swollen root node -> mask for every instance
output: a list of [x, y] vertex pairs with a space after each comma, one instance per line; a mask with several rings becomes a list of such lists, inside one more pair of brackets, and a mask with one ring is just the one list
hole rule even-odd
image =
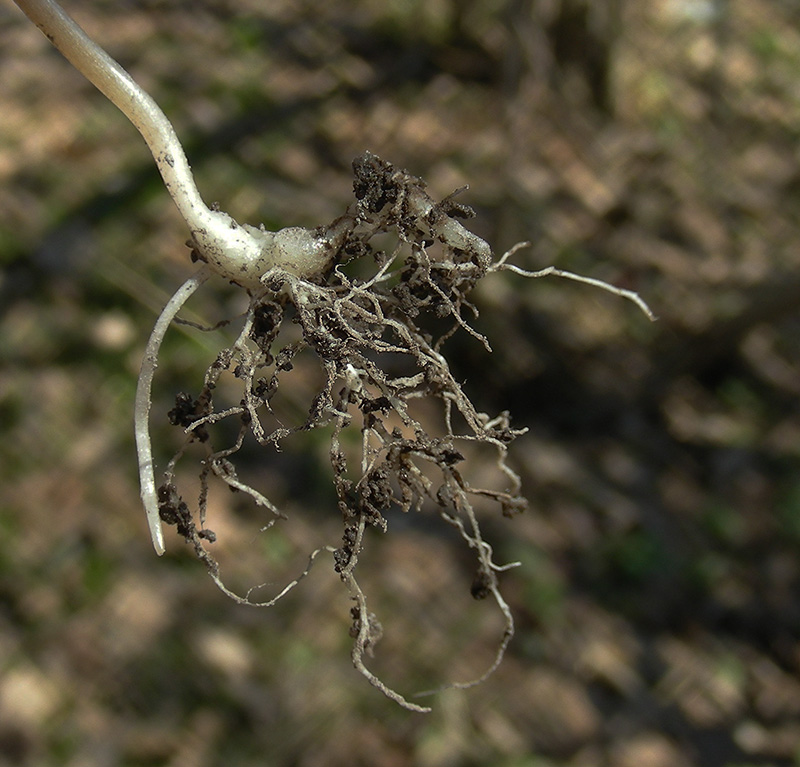
[[[365, 665], [383, 631], [357, 579], [359, 559], [374, 530], [391, 533], [390, 511], [432, 513], [452, 528], [475, 558], [475, 579], [464, 587], [477, 601], [491, 598], [505, 621], [496, 656], [490, 667], [472, 681], [455, 684], [464, 688], [482, 681], [497, 668], [514, 631], [513, 617], [499, 590], [498, 574], [517, 563], [498, 565], [479, 527], [475, 504], [492, 505], [506, 518], [525, 510], [518, 476], [506, 462], [509, 447], [525, 430], [512, 427], [508, 413], [492, 416], [478, 411], [451, 371], [442, 348], [452, 335], [463, 330], [489, 349], [488, 341], [468, 324], [478, 312], [468, 297], [478, 282], [495, 271], [508, 270], [536, 278], [545, 272], [527, 272], [507, 263], [512, 251], [495, 261], [489, 246], [460, 223], [474, 213], [451, 196], [438, 203], [430, 199], [423, 181], [368, 153], [354, 161], [354, 204], [331, 225], [341, 245], [335, 263], [327, 272], [308, 280], [276, 266], [263, 275], [261, 290], [252, 290], [240, 336], [213, 361], [197, 394], [180, 393], [167, 417], [184, 434], [184, 441], [168, 467], [158, 494], [158, 516], [191, 544], [219, 587], [240, 604], [270, 606], [303, 579], [322, 550], [332, 555], [333, 567], [355, 603], [351, 611], [354, 665], [378, 690], [410, 710], [425, 711], [380, 681]], [[205, 525], [210, 483], [216, 480], [245, 495], [266, 513], [265, 530], [284, 517], [268, 498], [238, 475], [235, 456], [247, 442], [270, 452], [295, 435], [322, 429], [328, 439], [332, 486], [343, 527], [339, 544], [314, 551], [304, 572], [270, 601], [258, 602], [236, 595], [223, 583], [217, 562], [207, 548], [217, 538]], [[194, 510], [180, 498], [176, 484], [176, 470], [200, 450], [199, 495]], [[304, 416], [280, 411], [281, 394], [308, 384], [310, 364], [317, 372], [317, 383]], [[483, 462], [487, 452], [495, 457], [497, 488], [473, 485], [471, 467], [478, 455]], [[396, 245], [392, 251], [376, 251], [371, 242], [376, 234], [395, 233]], [[216, 402], [222, 377], [241, 392], [231, 402]], [[628, 299], [636, 295], [605, 286]]]

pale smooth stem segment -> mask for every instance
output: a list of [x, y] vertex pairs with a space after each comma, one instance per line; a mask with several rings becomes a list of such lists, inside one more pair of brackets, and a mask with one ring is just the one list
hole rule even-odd
[[207, 224], [208, 210], [196, 188], [186, 156], [171, 123], [157, 104], [133, 79], [124, 69], [87, 35], [79, 25], [53, 0], [14, 0], [17, 5], [44, 34], [68, 61], [124, 113], [142, 135], [149, 147], [169, 193], [192, 230], [201, 229]]
[[[223, 211], [209, 209], [202, 200], [181, 144], [170, 122], [156, 103], [133, 79], [128, 73], [81, 29], [54, 0], [14, 0], [20, 9], [33, 21], [69, 62], [117, 106], [139, 131], [147, 144], [168, 191], [191, 232], [193, 243], [199, 256], [225, 278], [254, 287], [260, 287], [259, 278], [273, 263], [276, 254], [273, 246], [276, 235], [247, 225], [240, 225]], [[308, 230], [297, 230], [304, 235], [297, 244], [298, 232], [288, 235], [289, 253], [277, 252], [277, 258], [296, 255], [291, 247], [305, 246], [312, 256], [307, 266], [312, 272], [325, 266], [326, 250]], [[324, 252], [321, 260], [317, 250], [321, 247]]]
[[149, 428], [152, 382], [158, 362], [158, 354], [166, 332], [174, 318], [188, 299], [209, 277], [212, 271], [205, 265], [185, 282], [171, 298], [158, 318], [146, 346], [136, 390], [134, 418], [135, 436], [139, 466], [141, 497], [145, 510], [152, 540], [156, 553], [160, 556], [164, 554], [165, 547], [157, 496]]
[[219, 275], [249, 289], [262, 290], [261, 278], [270, 268], [279, 267], [301, 277], [316, 277], [332, 265], [332, 259], [349, 231], [346, 218], [338, 229], [331, 228], [323, 234], [300, 227], [288, 227], [278, 232], [268, 232], [265, 228], [239, 224], [224, 211], [208, 208], [202, 200], [181, 144], [170, 122], [155, 102], [126, 71], [87, 35], [54, 0], [14, 0], [19, 7], [40, 29], [73, 66], [77, 69], [123, 112], [145, 139], [168, 191], [191, 231], [193, 248], [200, 259], [211, 265]]

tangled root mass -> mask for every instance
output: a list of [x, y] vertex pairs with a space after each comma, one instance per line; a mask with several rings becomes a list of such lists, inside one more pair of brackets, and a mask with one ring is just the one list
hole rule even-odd
[[[493, 417], [478, 411], [453, 376], [441, 347], [454, 332], [465, 330], [489, 348], [486, 339], [471, 328], [464, 314], [476, 315], [468, 295], [485, 275], [507, 268], [530, 277], [552, 273], [583, 279], [553, 270], [530, 274], [506, 263], [508, 254], [496, 260], [487, 244], [459, 223], [474, 212], [451, 196], [438, 203], [430, 199], [423, 181], [368, 153], [353, 161], [355, 203], [330, 227], [347, 231], [335, 267], [316, 281], [303, 280], [277, 268], [263, 275], [263, 291], [252, 291], [242, 331], [233, 345], [221, 351], [208, 369], [198, 396], [179, 394], [169, 420], [186, 431], [186, 442], [169, 464], [158, 492], [159, 516], [190, 543], [220, 588], [239, 603], [269, 607], [295, 586], [321, 552], [331, 553], [334, 567], [355, 603], [352, 609], [353, 662], [358, 670], [386, 695], [411, 710], [429, 710], [408, 701], [377, 678], [364, 664], [383, 630], [355, 576], [368, 528], [387, 529], [386, 511], [394, 506], [405, 512], [431, 507], [458, 533], [475, 555], [476, 572], [470, 591], [477, 600], [491, 596], [504, 616], [505, 626], [494, 662], [479, 679], [457, 686], [467, 686], [485, 679], [499, 664], [514, 629], [512, 615], [498, 589], [498, 572], [513, 565], [496, 565], [490, 545], [483, 539], [473, 506], [477, 497], [491, 500], [507, 517], [525, 509], [518, 476], [505, 464], [509, 444], [525, 430], [512, 428], [506, 412]], [[283, 516], [270, 500], [240, 479], [232, 458], [248, 437], [273, 450], [292, 434], [322, 428], [330, 429], [330, 462], [343, 530], [340, 544], [312, 552], [307, 569], [268, 603], [233, 594], [221, 580], [219, 567], [209, 548], [217, 536], [204, 525], [211, 476], [246, 494], [270, 514], [270, 525]], [[306, 420], [301, 425], [266, 428], [277, 421], [271, 404], [280, 387], [286, 385], [297, 354], [310, 352], [317, 358], [323, 383], [311, 401]], [[463, 472], [464, 452], [477, 445], [492, 449], [505, 487], [501, 490], [475, 487]], [[175, 471], [190, 442], [203, 446], [198, 506], [193, 511], [179, 495]], [[222, 374], [231, 373], [242, 383], [243, 395], [238, 405], [218, 410], [213, 397]], [[212, 425], [224, 420], [238, 424], [238, 438], [223, 448], [212, 445]], [[371, 241], [383, 232], [395, 232], [396, 245], [389, 253], [375, 248]], [[360, 456], [345, 450], [344, 431], [360, 430]], [[282, 344], [281, 330], [289, 321], [300, 327], [299, 339]], [[351, 262], [364, 272], [363, 264], [372, 264], [368, 276], [354, 277]], [[439, 413], [435, 435], [429, 417], [417, 413]], [[640, 303], [638, 296], [613, 289]]]

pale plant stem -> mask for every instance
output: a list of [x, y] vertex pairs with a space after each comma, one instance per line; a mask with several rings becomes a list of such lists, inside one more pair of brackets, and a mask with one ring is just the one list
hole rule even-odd
[[149, 94], [144, 91], [120, 65], [90, 38], [84, 31], [61, 7], [51, 0], [13, 0], [20, 8], [39, 28], [68, 61], [124, 113], [141, 134], [150, 149], [166, 187], [186, 221], [193, 230], [204, 227], [209, 211], [197, 189], [183, 148], [169, 120]]
[[195, 291], [209, 278], [211, 273], [208, 267], [204, 266], [185, 282], [171, 298], [158, 318], [146, 346], [136, 390], [134, 418], [135, 436], [139, 466], [141, 495], [153, 544], [156, 552], [160, 556], [165, 552], [165, 548], [157, 495], [149, 427], [152, 382], [158, 362], [158, 354], [168, 327], [182, 307]]
[[92, 40], [55, 0], [13, 0], [16, 4], [45, 35], [69, 62], [121, 110], [142, 135], [150, 150], [167, 190], [190, 229], [195, 250], [220, 275], [248, 288], [261, 288], [260, 277], [271, 268], [278, 266], [302, 276], [316, 275], [330, 266], [338, 245], [346, 235], [346, 226], [326, 232], [324, 236], [300, 227], [288, 227], [278, 232], [271, 232], [245, 224], [241, 225], [225, 212], [208, 208], [199, 193], [184, 151], [171, 123], [156, 103], [111, 56]]

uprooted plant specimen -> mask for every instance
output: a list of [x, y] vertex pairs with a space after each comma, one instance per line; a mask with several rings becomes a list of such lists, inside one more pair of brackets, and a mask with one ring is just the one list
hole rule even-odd
[[[327, 228], [288, 227], [277, 232], [239, 223], [216, 206], [207, 207], [196, 186], [185, 153], [170, 122], [152, 98], [52, 0], [14, 0], [65, 57], [129, 118], [147, 143], [167, 189], [190, 230], [193, 257], [204, 265], [175, 292], [156, 322], [146, 349], [136, 393], [135, 426], [142, 498], [156, 553], [164, 554], [162, 521], [175, 526], [205, 564], [220, 589], [242, 604], [272, 605], [296, 584], [323, 550], [332, 552], [334, 567], [352, 596], [353, 662], [369, 681], [403, 706], [425, 712], [379, 681], [363, 664], [382, 632], [355, 575], [367, 528], [387, 529], [386, 511], [394, 505], [407, 512], [431, 505], [475, 553], [477, 572], [470, 590], [475, 598], [493, 597], [506, 621], [495, 660], [476, 683], [496, 669], [513, 634], [513, 617], [498, 589], [497, 573], [510, 566], [495, 564], [490, 546], [483, 540], [472, 505], [477, 496], [495, 502], [507, 516], [524, 508], [517, 476], [505, 463], [509, 443], [525, 430], [512, 429], [506, 413], [493, 417], [478, 412], [451, 373], [441, 346], [460, 328], [490, 348], [486, 339], [469, 326], [463, 312], [476, 312], [468, 296], [480, 279], [504, 269], [529, 277], [556, 275], [594, 285], [632, 300], [652, 319], [650, 310], [637, 294], [551, 267], [532, 273], [507, 263], [517, 246], [496, 261], [489, 246], [459, 223], [473, 212], [451, 196], [436, 204], [421, 180], [368, 153], [354, 161], [356, 202]], [[208, 548], [216, 535], [205, 526], [211, 477], [247, 494], [273, 517], [265, 527], [281, 518], [281, 512], [263, 495], [239, 478], [233, 459], [247, 438], [270, 450], [294, 433], [323, 428], [330, 429], [330, 459], [343, 529], [341, 545], [311, 552], [308, 568], [271, 601], [258, 603], [233, 593], [221, 580], [218, 564]], [[186, 443], [167, 466], [163, 481], [157, 489], [149, 433], [152, 382], [164, 334], [184, 303], [213, 273], [248, 291], [249, 305], [240, 337], [211, 363], [198, 396], [179, 394], [169, 419], [186, 431]], [[301, 426], [284, 427], [272, 404], [279, 387], [289, 385], [293, 361], [300, 353], [316, 357], [323, 381]], [[464, 473], [464, 451], [477, 445], [493, 449], [506, 486], [502, 491], [476, 487]], [[176, 469], [191, 442], [203, 447], [198, 505], [192, 510], [177, 487]], [[229, 371], [242, 385], [243, 394], [237, 405], [217, 408], [214, 397], [218, 381]], [[238, 422], [238, 437], [222, 448], [211, 443], [215, 424]], [[360, 454], [355, 462], [343, 447], [343, 433], [360, 429]], [[421, 404], [438, 406], [440, 422], [434, 435], [430, 419], [414, 414]], [[387, 253], [375, 244], [378, 234], [396, 234], [397, 245]], [[293, 322], [300, 328], [299, 338], [286, 344], [280, 330]], [[352, 264], [373, 264], [366, 277], [350, 275]]]
[[[494, 563], [491, 546], [483, 539], [473, 507], [475, 497], [489, 498], [507, 517], [526, 508], [517, 475], [506, 465], [508, 445], [526, 430], [512, 428], [507, 412], [492, 416], [478, 412], [451, 372], [441, 346], [461, 328], [489, 348], [486, 339], [469, 326], [464, 312], [475, 312], [468, 296], [481, 278], [507, 268], [531, 277], [555, 271], [529, 273], [507, 264], [507, 255], [495, 261], [488, 245], [456, 220], [473, 215], [469, 208], [450, 197], [437, 204], [429, 196], [422, 181], [369, 153], [354, 161], [356, 202], [332, 225], [342, 242], [334, 268], [314, 281], [274, 268], [263, 277], [263, 290], [249, 290], [250, 300], [242, 330], [234, 344], [217, 354], [196, 397], [182, 392], [169, 414], [170, 421], [185, 430], [187, 442], [170, 462], [157, 492], [160, 518], [191, 543], [220, 589], [242, 604], [270, 606], [297, 584], [299, 577], [267, 603], [234, 594], [224, 583], [209, 545], [217, 536], [206, 527], [209, 482], [213, 477], [248, 495], [270, 515], [269, 526], [283, 515], [263, 494], [240, 479], [233, 460], [247, 438], [273, 450], [294, 433], [323, 428], [330, 430], [330, 465], [343, 526], [341, 545], [313, 552], [308, 567], [323, 550], [332, 554], [333, 565], [355, 603], [352, 609], [353, 661], [358, 670], [389, 697], [412, 710], [429, 710], [410, 702], [376, 678], [363, 662], [381, 635], [380, 624], [356, 578], [357, 568], [368, 528], [387, 531], [386, 511], [393, 505], [406, 512], [432, 508], [458, 532], [475, 556], [476, 575], [470, 587], [474, 598], [492, 597], [506, 619], [494, 664], [474, 684], [496, 669], [514, 632], [513, 617], [498, 588], [498, 572], [514, 565]], [[323, 384], [310, 403], [305, 422], [286, 428], [271, 406], [280, 386], [291, 385], [293, 359], [310, 352], [321, 367]], [[474, 486], [462, 470], [466, 445], [490, 446], [506, 486], [502, 491]], [[177, 486], [176, 467], [185, 458], [187, 443], [199, 443], [203, 448], [198, 505], [191, 510]], [[241, 382], [242, 396], [238, 405], [218, 408], [213, 397], [222, 374], [230, 373]], [[238, 438], [226, 446], [212, 444], [212, 425], [230, 419], [238, 424]], [[360, 455], [355, 462], [342, 446], [344, 430], [360, 430]], [[396, 233], [396, 245], [390, 253], [375, 249], [371, 241], [384, 231]], [[437, 428], [413, 414], [421, 402], [441, 415]], [[349, 262], [372, 263], [369, 276], [348, 277]], [[299, 339], [283, 344], [280, 332], [290, 322], [300, 327]], [[609, 288], [643, 305], [637, 295]], [[441, 328], [436, 338], [429, 333], [432, 326]], [[570, 273], [555, 273], [593, 283]]]
[[[492, 595], [506, 621], [495, 660], [477, 682], [495, 670], [515, 629], [511, 613], [498, 590], [497, 573], [512, 565], [497, 565], [480, 531], [472, 503], [479, 496], [495, 502], [507, 516], [524, 508], [517, 476], [505, 463], [509, 443], [525, 430], [511, 428], [507, 413], [492, 417], [478, 412], [451, 373], [441, 346], [459, 329], [471, 334], [489, 350], [489, 343], [469, 325], [463, 313], [476, 312], [468, 296], [480, 279], [505, 269], [527, 277], [560, 276], [597, 286], [632, 300], [652, 319], [650, 310], [637, 294], [551, 267], [530, 273], [506, 261], [524, 242], [495, 261], [490, 247], [459, 222], [473, 212], [453, 198], [434, 203], [421, 180], [368, 153], [354, 161], [356, 202], [327, 228], [288, 227], [277, 232], [239, 223], [216, 206], [207, 207], [198, 190], [181, 143], [159, 105], [53, 0], [14, 1], [76, 68], [126, 115], [146, 141], [167, 189], [189, 229], [193, 258], [204, 265], [178, 289], [158, 318], [146, 348], [136, 392], [135, 427], [142, 497], [156, 553], [164, 554], [162, 521], [175, 526], [203, 561], [220, 589], [242, 604], [272, 605], [298, 582], [297, 578], [271, 601], [257, 603], [233, 593], [221, 580], [219, 566], [208, 548], [216, 536], [206, 525], [209, 483], [213, 476], [251, 498], [277, 521], [282, 513], [263, 495], [239, 478], [233, 459], [247, 438], [270, 450], [296, 432], [330, 429], [330, 463], [344, 529], [340, 546], [311, 552], [309, 567], [323, 550], [333, 554], [334, 567], [352, 596], [353, 662], [369, 681], [403, 706], [425, 712], [379, 681], [363, 664], [382, 632], [355, 575], [368, 527], [386, 531], [386, 511], [394, 505], [407, 512], [431, 505], [475, 553], [477, 572], [470, 590], [477, 599]], [[184, 303], [214, 273], [247, 290], [250, 303], [239, 338], [210, 364], [198, 396], [179, 394], [170, 421], [186, 430], [186, 442], [169, 464], [157, 489], [149, 429], [152, 383], [164, 334]], [[287, 427], [273, 410], [274, 394], [287, 383], [297, 354], [314, 355], [322, 371], [322, 382], [302, 425]], [[474, 486], [464, 472], [464, 451], [477, 445], [494, 449], [506, 487], [499, 491]], [[187, 458], [189, 443], [201, 444], [200, 494], [194, 510], [182, 499], [175, 468]], [[216, 385], [228, 371], [242, 384], [240, 403], [219, 409], [214, 401]], [[238, 438], [222, 447], [211, 444], [215, 424], [238, 422]], [[343, 447], [343, 433], [360, 429], [360, 454], [355, 461]], [[438, 405], [440, 422], [434, 435], [431, 420], [414, 414], [420, 404]], [[375, 244], [378, 234], [394, 233], [398, 244], [387, 253]], [[293, 322], [301, 329], [298, 339], [284, 343], [280, 330]], [[373, 265], [365, 277], [351, 275], [351, 263]]]

